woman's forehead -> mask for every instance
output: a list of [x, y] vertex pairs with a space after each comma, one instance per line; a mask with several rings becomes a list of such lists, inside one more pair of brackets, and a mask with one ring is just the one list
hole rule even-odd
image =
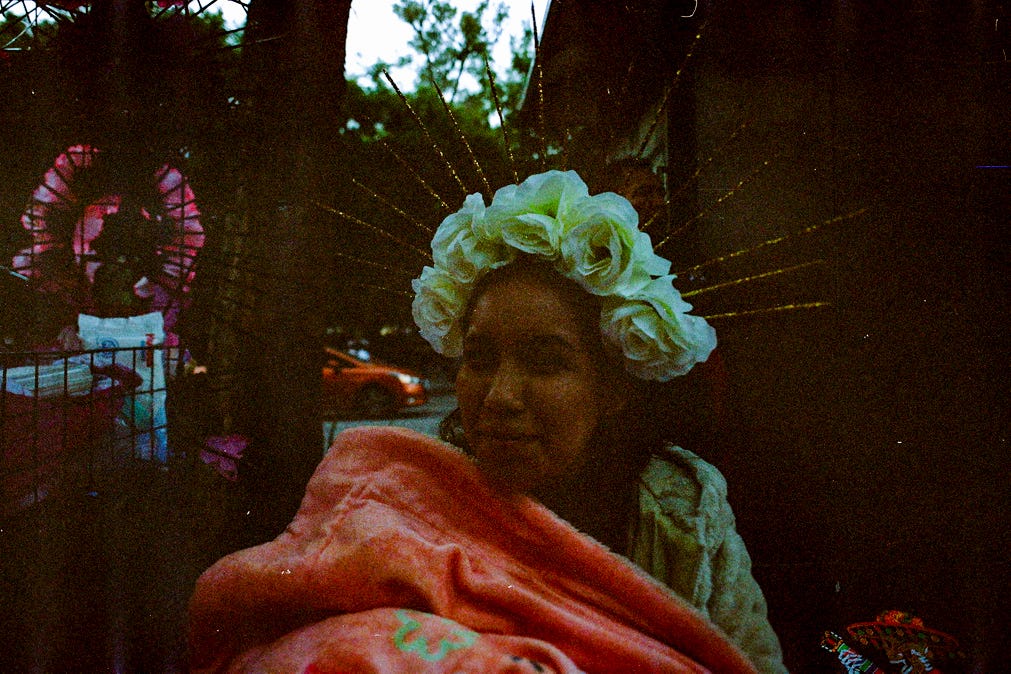
[[492, 326], [488, 331], [482, 331], [480, 327], [471, 329], [464, 337], [465, 346], [481, 348], [491, 347], [495, 350], [512, 350], [525, 354], [549, 352], [588, 352], [577, 334], [571, 333], [563, 329], [551, 328], [528, 330], [514, 324], [503, 324]]
[[581, 306], [576, 304], [560, 287], [527, 277], [517, 276], [487, 286], [475, 302], [470, 317], [468, 332], [486, 333], [491, 332], [522, 332], [563, 336], [570, 335], [578, 339], [581, 331], [581, 324], [588, 318], [580, 315]]

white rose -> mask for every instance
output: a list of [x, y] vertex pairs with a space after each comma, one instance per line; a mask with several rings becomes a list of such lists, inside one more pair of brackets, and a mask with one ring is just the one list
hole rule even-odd
[[436, 267], [445, 271], [461, 282], [471, 282], [488, 270], [502, 265], [511, 260], [515, 253], [502, 243], [478, 236], [475, 232], [475, 226], [486, 212], [482, 195], [477, 193], [467, 196], [462, 208], [444, 219], [435, 233], [431, 246]]
[[423, 269], [420, 277], [411, 281], [415, 295], [412, 305], [412, 313], [420, 335], [429, 342], [435, 351], [449, 357], [458, 357], [462, 352], [462, 330], [461, 319], [473, 285], [460, 282], [444, 270], [427, 266]]
[[647, 285], [654, 276], [668, 274], [671, 262], [654, 254], [649, 236], [638, 230], [638, 215], [628, 200], [614, 193], [603, 193], [582, 199], [570, 215], [575, 223], [563, 236], [561, 243], [561, 270], [567, 276], [578, 282], [589, 292], [599, 295], [630, 295]]
[[563, 229], [562, 223], [570, 220], [571, 213], [580, 200], [588, 196], [588, 188], [575, 172], [549, 171], [531, 176], [519, 185], [509, 185], [498, 190], [478, 227], [481, 236], [502, 241], [510, 246], [527, 253], [553, 258], [557, 256]]
[[626, 366], [630, 373], [642, 379], [665, 381], [687, 373], [695, 363], [704, 362], [716, 345], [715, 330], [701, 317], [688, 314], [691, 308], [672, 285], [673, 276], [665, 276], [654, 280], [631, 298], [611, 297], [605, 300], [601, 316], [601, 330], [605, 340], [621, 349], [626, 359]]

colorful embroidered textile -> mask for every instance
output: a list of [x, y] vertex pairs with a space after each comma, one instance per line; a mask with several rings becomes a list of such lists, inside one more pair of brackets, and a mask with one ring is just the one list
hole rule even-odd
[[[709, 622], [638, 568], [578, 532], [529, 498], [504, 499], [489, 488], [468, 459], [443, 443], [405, 429], [357, 428], [341, 434], [312, 479], [297, 517], [277, 540], [224, 557], [202, 576], [190, 604], [192, 671], [397, 672], [446, 671], [538, 671], [585, 672], [754, 672], [750, 664]], [[514, 669], [485, 668], [491, 661]], [[442, 652], [442, 660], [425, 659]]]

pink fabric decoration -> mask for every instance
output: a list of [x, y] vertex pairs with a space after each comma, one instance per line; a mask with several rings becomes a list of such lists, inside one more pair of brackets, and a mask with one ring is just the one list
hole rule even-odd
[[[12, 269], [26, 276], [40, 278], [55, 271], [40, 269], [36, 259], [48, 250], [62, 246], [72, 249], [77, 263], [81, 265], [89, 282], [93, 284], [96, 270], [101, 265], [94, 257], [93, 242], [101, 233], [106, 217], [119, 211], [123, 195], [109, 192], [85, 203], [75, 189], [75, 183], [101, 162], [102, 154], [98, 148], [83, 144], [72, 146], [58, 156], [32, 194], [31, 202], [21, 217], [22, 226], [32, 235], [32, 245], [18, 252], [12, 259]], [[134, 287], [137, 297], [152, 298], [151, 309], [165, 314], [167, 330], [173, 327], [176, 309], [184, 303], [195, 274], [193, 265], [205, 238], [194, 193], [184, 175], [174, 167], [164, 163], [152, 176], [166, 220], [173, 233], [172, 239], [157, 250], [163, 261], [161, 269], [149, 282], [155, 286]], [[70, 241], [59, 241], [49, 226], [50, 219], [80, 211], [81, 215], [76, 221]], [[151, 215], [145, 211], [141, 214], [151, 221]]]
[[242, 458], [243, 453], [248, 444], [248, 438], [237, 434], [222, 436], [211, 436], [205, 440], [206, 449], [201, 449], [200, 457], [203, 462], [214, 468], [217, 472], [230, 481], [236, 481], [238, 477], [238, 460]]

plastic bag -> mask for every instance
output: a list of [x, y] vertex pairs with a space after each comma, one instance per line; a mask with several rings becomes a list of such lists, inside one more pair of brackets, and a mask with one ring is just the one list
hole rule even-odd
[[78, 318], [79, 336], [87, 349], [102, 349], [95, 357], [95, 364], [99, 367], [115, 364], [131, 368], [141, 377], [142, 383], [132, 394], [126, 396], [123, 408], [119, 416], [118, 436], [128, 441], [131, 437], [133, 454], [139, 458], [165, 463], [168, 457], [164, 347], [165, 333], [162, 313], [155, 312], [138, 316], [103, 318], [82, 314]]

